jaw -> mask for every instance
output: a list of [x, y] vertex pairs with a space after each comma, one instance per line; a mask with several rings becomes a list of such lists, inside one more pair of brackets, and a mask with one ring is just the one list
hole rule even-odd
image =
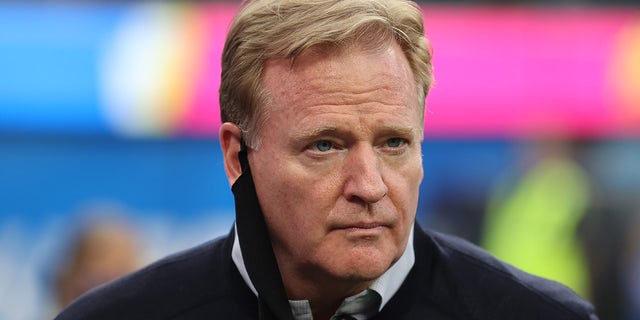
[[[296, 256], [282, 254], [279, 249], [275, 246], [276, 254], [287, 293], [296, 299], [310, 299], [310, 297], [339, 297], [343, 298], [357, 293], [369, 287], [371, 283], [389, 269], [399, 258], [402, 254], [407, 244], [396, 246], [395, 241], [388, 238], [390, 231], [385, 230], [374, 236], [371, 232], [360, 233], [351, 231], [337, 230], [329, 233], [325, 239], [314, 249]], [[286, 262], [299, 261], [295, 265]], [[305, 259], [299, 259], [302, 254]], [[399, 246], [403, 250], [398, 250]]]
[[324, 264], [320, 265], [315, 261], [311, 260], [301, 266], [293, 273], [282, 272], [284, 285], [289, 299], [300, 300], [308, 300], [313, 310], [314, 319], [327, 319], [333, 315], [344, 299], [359, 293], [371, 286], [374, 281], [390, 268], [397, 259], [385, 259], [388, 255], [384, 254], [377, 245], [378, 240], [360, 240], [352, 243], [352, 249], [341, 251], [345, 254], [335, 255], [323, 260]]

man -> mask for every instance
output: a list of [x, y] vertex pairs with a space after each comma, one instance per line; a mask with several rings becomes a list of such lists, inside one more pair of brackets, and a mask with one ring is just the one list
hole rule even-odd
[[425, 98], [432, 82], [430, 56], [424, 37], [421, 13], [415, 4], [401, 0], [259, 0], [248, 3], [233, 21], [223, 53], [220, 98], [223, 123], [219, 131], [226, 173], [236, 199], [236, 226], [228, 236], [165, 259], [81, 298], [60, 315], [61, 319], [376, 319], [596, 319], [591, 306], [561, 285], [528, 275], [500, 262], [472, 245], [456, 238], [423, 231], [415, 222], [419, 188], [423, 175], [421, 155]]

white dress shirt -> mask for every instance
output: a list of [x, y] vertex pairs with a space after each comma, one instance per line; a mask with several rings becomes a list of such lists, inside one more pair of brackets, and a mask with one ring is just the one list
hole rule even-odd
[[[401, 286], [414, 264], [415, 258], [413, 244], [413, 225], [403, 254], [389, 269], [373, 282], [369, 288], [377, 292], [382, 298], [379, 312], [393, 296]], [[245, 282], [257, 297], [257, 291], [251, 281], [244, 263], [238, 238], [237, 225], [235, 229], [235, 237], [232, 250], [232, 259]], [[313, 320], [310, 304], [308, 300], [288, 300], [295, 320]], [[364, 293], [363, 292], [347, 298], [344, 301], [346, 302], [355, 297]]]

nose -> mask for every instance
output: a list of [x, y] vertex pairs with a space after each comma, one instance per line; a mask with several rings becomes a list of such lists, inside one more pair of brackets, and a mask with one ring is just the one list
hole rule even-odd
[[371, 204], [379, 201], [386, 196], [388, 189], [384, 181], [382, 174], [382, 163], [372, 146], [363, 146], [353, 148], [347, 157], [343, 168], [346, 179], [344, 187], [344, 193], [346, 198], [351, 201], [359, 201], [367, 204]]

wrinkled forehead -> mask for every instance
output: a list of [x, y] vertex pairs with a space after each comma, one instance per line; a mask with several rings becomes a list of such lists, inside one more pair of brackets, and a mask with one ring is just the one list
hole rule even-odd
[[294, 61], [290, 59], [274, 59], [269, 61], [266, 66], [263, 79], [263, 84], [270, 102], [266, 109], [272, 112], [285, 113], [308, 106], [332, 106], [336, 105], [351, 106], [361, 106], [384, 105], [413, 109], [407, 110], [413, 119], [421, 118], [417, 102], [417, 93], [411, 69], [398, 44], [390, 43], [388, 46], [374, 49], [354, 46], [329, 51], [323, 50], [311, 50], [302, 54]]
[[[349, 86], [362, 89], [361, 92], [371, 92], [369, 98], [380, 101], [388, 101], [392, 104], [400, 104], [414, 107], [416, 125], [422, 132], [422, 111], [417, 94], [417, 86], [411, 67], [400, 45], [393, 39], [376, 43], [357, 41], [339, 45], [325, 44], [312, 47], [291, 58], [271, 58], [265, 62], [261, 78], [261, 82], [263, 102], [258, 109], [259, 123], [264, 124], [273, 113], [286, 111], [275, 106], [290, 108], [304, 104], [305, 100], [324, 101], [329, 104], [334, 103], [329, 97], [323, 97], [323, 91], [328, 89], [327, 82], [333, 83], [333, 87]], [[374, 92], [367, 88], [374, 88], [377, 82], [381, 86], [388, 86], [383, 80], [392, 80], [393, 88], [389, 87], [383, 97], [378, 97], [380, 90]], [[373, 73], [373, 66], [384, 65], [383, 73]], [[351, 72], [346, 74], [340, 71], [348, 68]]]
[[[324, 82], [330, 81], [347, 85], [353, 85], [355, 81], [365, 84], [391, 79], [400, 88], [407, 89], [402, 91], [411, 93], [411, 98], [416, 92], [416, 82], [407, 58], [399, 44], [392, 39], [374, 44], [362, 41], [347, 43], [340, 45], [325, 44], [312, 47], [291, 58], [273, 58], [266, 61], [263, 69], [261, 83], [267, 97], [276, 94], [289, 94], [293, 92], [280, 90], [288, 80], [300, 87], [317, 78]], [[373, 73], [371, 66], [384, 66], [382, 72]], [[341, 69], [347, 69], [352, 72], [344, 74]]]

